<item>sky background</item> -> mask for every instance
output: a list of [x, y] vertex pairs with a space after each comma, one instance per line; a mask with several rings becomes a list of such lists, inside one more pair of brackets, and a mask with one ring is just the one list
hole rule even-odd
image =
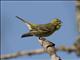
[[[49, 40], [55, 43], [57, 45], [55, 46], [66, 45], [68, 47], [72, 46], [72, 45], [75, 41], [77, 34], [78, 34], [76, 24], [76, 17], [75, 12], [76, 14], [75, 10], [76, 12], [75, 6], [75, 2], [73, 1], [1, 1], [1, 54], [5, 54], [17, 52], [17, 51], [28, 50], [28, 51], [37, 49], [42, 48], [38, 42], [36, 37], [32, 37], [22, 38], [21, 37], [22, 34], [29, 31], [27, 27], [18, 19], [14, 16], [19, 16], [31, 22], [40, 24], [47, 23], [51, 21], [51, 19], [56, 18], [60, 18], [63, 23], [63, 24], [60, 30], [55, 32], [55, 33], [48, 37], [46, 38]], [[50, 57], [46, 54], [40, 54], [42, 55], [29, 56], [31, 57], [24, 56], [24, 57], [9, 59], [12, 60], [50, 60]], [[77, 57], [74, 53], [70, 54], [69, 54], [65, 52], [57, 52], [58, 55], [64, 60], [80, 60], [80, 58]]]

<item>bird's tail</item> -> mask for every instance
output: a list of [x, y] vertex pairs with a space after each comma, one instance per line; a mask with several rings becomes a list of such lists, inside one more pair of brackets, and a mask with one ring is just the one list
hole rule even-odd
[[21, 38], [33, 36], [33, 34], [29, 32], [24, 34], [21, 36]]
[[25, 20], [18, 16], [15, 17], [21, 20], [21, 21], [30, 25], [31, 25], [31, 23]]
[[33, 24], [28, 21], [27, 21], [23, 19], [18, 16], [15, 16], [22, 21], [24, 23], [25, 23], [30, 30], [32, 29]]

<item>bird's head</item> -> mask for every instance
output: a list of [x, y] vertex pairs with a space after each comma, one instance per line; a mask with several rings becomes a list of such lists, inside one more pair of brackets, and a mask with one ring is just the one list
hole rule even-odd
[[54, 24], [52, 25], [56, 27], [56, 29], [59, 29], [61, 27], [62, 23], [62, 21], [60, 19], [56, 18], [52, 20], [51, 23]]

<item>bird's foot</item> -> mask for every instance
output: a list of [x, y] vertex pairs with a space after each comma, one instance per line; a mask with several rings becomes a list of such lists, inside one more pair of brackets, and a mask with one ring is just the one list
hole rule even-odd
[[47, 39], [43, 37], [39, 37], [39, 40], [45, 40]]

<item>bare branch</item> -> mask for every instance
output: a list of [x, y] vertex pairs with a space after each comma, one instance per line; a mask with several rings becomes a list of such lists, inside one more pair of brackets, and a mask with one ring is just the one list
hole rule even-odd
[[[22, 56], [27, 56], [25, 55], [30, 56], [32, 56], [33, 55], [46, 53], [47, 52], [43, 49], [36, 49], [38, 50], [28, 51], [19, 51], [11, 54], [7, 54], [1, 55], [0, 56], [1, 59], [5, 59], [16, 58]], [[76, 52], [77, 51], [75, 47], [69, 47], [69, 48], [65, 46], [59, 46], [61, 47], [57, 47], [56, 50], [57, 51], [62, 51], [70, 53], [72, 52]], [[54, 56], [53, 54], [52, 58]]]
[[39, 41], [39, 42], [46, 52], [50, 55], [51, 59], [52, 60], [61, 60], [61, 59], [58, 55], [57, 57], [56, 51], [55, 44], [49, 41], [44, 38], [40, 38]]
[[27, 55], [28, 56], [39, 54], [45, 53], [45, 50], [43, 49], [37, 49], [39, 50], [27, 51], [19, 51], [15, 53], [10, 54], [0, 55], [0, 58], [3, 59], [7, 59], [14, 58]]
[[[43, 48], [41, 49], [39, 49], [31, 51], [19, 51], [15, 53], [7, 54], [0, 55], [1, 60], [2, 59], [6, 59], [15, 58], [23, 56], [30, 56], [38, 54], [46, 53], [46, 52], [50, 55], [52, 59], [54, 58], [55, 59], [60, 58], [56, 55], [56, 51], [62, 51], [70, 53], [74, 52], [75, 53], [77, 54], [75, 55], [79, 55], [80, 49], [80, 43], [79, 42], [77, 43], [78, 42], [74, 42], [78, 44], [71, 46], [73, 47], [67, 47], [63, 45], [64, 46], [55, 47], [55, 44], [45, 39], [41, 39], [39, 40], [38, 40], [40, 44], [41, 44]], [[58, 58], [55, 58], [56, 57]]]
[[74, 46], [70, 47], [67, 47], [63, 45], [61, 46], [56, 48], [57, 51], [62, 51], [70, 53], [75, 52], [76, 52], [76, 48]]
[[76, 18], [77, 22], [78, 32], [80, 32], [80, 1], [77, 0], [76, 3], [76, 17], [77, 19]]

